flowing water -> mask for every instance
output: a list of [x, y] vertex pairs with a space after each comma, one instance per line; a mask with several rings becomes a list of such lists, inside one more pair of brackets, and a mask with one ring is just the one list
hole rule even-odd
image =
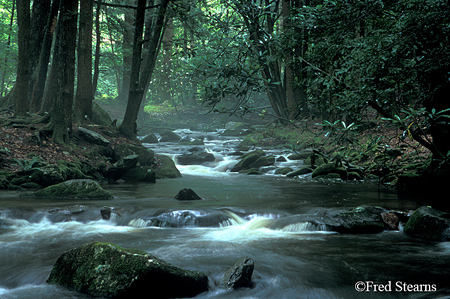
[[[273, 169], [268, 167], [266, 175], [254, 176], [227, 172], [236, 162], [236, 156], [231, 155], [238, 140], [220, 137], [217, 133], [205, 133], [205, 149], [215, 155], [216, 161], [201, 165], [178, 166], [183, 178], [159, 180], [156, 184], [122, 184], [105, 186], [118, 198], [108, 201], [72, 201], [32, 199], [14, 191], [1, 191], [0, 196], [0, 299], [23, 298], [90, 298], [85, 295], [45, 283], [53, 265], [59, 255], [67, 250], [92, 241], [111, 242], [124, 247], [144, 250], [177, 266], [207, 273], [210, 280], [210, 291], [196, 298], [430, 298], [445, 298], [450, 284], [450, 243], [425, 241], [411, 238], [400, 231], [388, 231], [378, 234], [346, 235], [326, 231], [325, 227], [307, 222], [323, 210], [337, 210], [364, 204], [404, 210], [416, 209], [420, 204], [417, 200], [398, 198], [395, 193], [378, 190], [376, 183], [313, 183], [307, 178], [293, 180], [273, 174]], [[216, 287], [221, 277], [242, 255], [254, 259], [253, 287], [234, 290], [224, 290]], [[148, 146], [158, 153], [164, 153], [176, 160], [177, 156], [192, 147], [168, 143]], [[184, 187], [191, 188], [204, 199], [197, 201], [178, 201], [173, 198]], [[107, 220], [102, 219], [101, 210], [105, 207], [112, 209], [111, 217]], [[196, 137], [201, 133], [180, 130], [181, 135]], [[295, 165], [296, 160], [276, 164]], [[283, 150], [267, 151], [282, 156]]]

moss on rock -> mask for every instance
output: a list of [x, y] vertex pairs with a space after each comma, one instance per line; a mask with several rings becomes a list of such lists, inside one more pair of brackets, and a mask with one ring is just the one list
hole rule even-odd
[[200, 272], [185, 270], [174, 266], [140, 250], [125, 249], [110, 243], [89, 243], [64, 253], [59, 257], [54, 265], [47, 282], [51, 284], [58, 284], [87, 294], [109, 298], [135, 298], [142, 297], [142, 294], [148, 294], [148, 297], [168, 298], [179, 297], [192, 297], [208, 290], [208, 279], [206, 274]]
[[54, 198], [77, 199], [107, 200], [114, 198], [112, 194], [101, 187], [100, 184], [95, 181], [88, 179], [77, 179], [75, 180], [70, 180], [57, 184], [53, 185], [37, 191], [33, 193], [33, 196], [39, 198]]

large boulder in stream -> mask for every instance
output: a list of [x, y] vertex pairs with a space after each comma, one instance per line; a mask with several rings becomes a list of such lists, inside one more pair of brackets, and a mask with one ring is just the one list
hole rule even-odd
[[137, 165], [139, 159], [139, 155], [129, 155], [110, 165], [105, 169], [104, 174], [105, 177], [113, 180], [117, 180], [121, 178], [126, 172], [133, 168]]
[[251, 165], [253, 163], [263, 156], [265, 156], [265, 152], [262, 150], [257, 150], [250, 152], [239, 159], [242, 159], [236, 164], [235, 164], [231, 170], [231, 172], [239, 172], [239, 171], [248, 169], [252, 168]]
[[341, 233], [359, 234], [366, 233], [378, 233], [383, 231], [386, 227], [381, 214], [387, 210], [379, 207], [367, 206], [360, 206], [351, 210], [345, 211], [337, 211], [327, 214], [323, 219], [326, 226], [329, 230]]
[[75, 199], [80, 199], [103, 200], [108, 200], [113, 198], [112, 194], [101, 187], [100, 184], [93, 180], [87, 179], [73, 179], [75, 180], [70, 180], [57, 184], [53, 185], [37, 191], [33, 193], [33, 196], [39, 198], [52, 198]]
[[247, 257], [243, 257], [237, 261], [224, 275], [221, 280], [220, 285], [223, 288], [227, 288], [234, 289], [244, 287], [251, 287], [252, 285], [251, 278], [253, 273], [254, 267], [254, 262], [251, 258]]
[[193, 151], [195, 152], [186, 153], [181, 155], [177, 157], [177, 160], [180, 165], [196, 165], [208, 162], [214, 162], [216, 157], [212, 154], [205, 151]]
[[140, 298], [144, 297], [155, 298], [168, 298], [193, 297], [208, 290], [208, 278], [206, 274], [200, 272], [181, 269], [140, 250], [125, 249], [111, 243], [89, 243], [65, 252], [59, 257], [54, 265], [49, 277], [47, 283], [61, 285], [94, 296], [109, 298]]
[[153, 151], [141, 145], [137, 145], [126, 143], [122, 143], [124, 144], [119, 144], [115, 146], [114, 151], [114, 160], [117, 161], [131, 155], [138, 155], [138, 163], [142, 166], [152, 166], [155, 161], [155, 155]]
[[155, 158], [155, 165], [152, 167], [156, 174], [156, 179], [173, 178], [181, 177], [182, 176], [180, 172], [177, 168], [174, 161], [169, 157], [164, 155], [156, 155]]
[[161, 140], [160, 138], [159, 142], [170, 142], [179, 141], [183, 138], [177, 134], [171, 131], [168, 130], [161, 133]]
[[410, 218], [404, 227], [404, 232], [409, 235], [420, 238], [433, 240], [440, 241], [446, 241], [450, 240], [450, 214], [431, 208], [432, 207], [423, 206], [414, 211]]

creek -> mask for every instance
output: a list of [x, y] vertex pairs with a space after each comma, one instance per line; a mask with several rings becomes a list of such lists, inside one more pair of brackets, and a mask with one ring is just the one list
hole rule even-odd
[[[400, 231], [387, 231], [377, 234], [365, 234], [355, 235], [334, 233], [304, 220], [327, 208], [336, 210], [366, 205], [375, 205], [390, 209], [411, 210], [420, 206], [420, 201], [412, 198], [399, 198], [395, 192], [380, 190], [375, 183], [318, 183], [306, 178], [293, 180], [273, 173], [273, 168], [261, 176], [232, 173], [227, 170], [236, 163], [236, 156], [232, 155], [239, 140], [231, 137], [222, 137], [216, 133], [203, 133], [180, 130], [178, 134], [195, 138], [205, 134], [205, 149], [215, 155], [217, 161], [199, 165], [177, 166], [182, 174], [182, 178], [158, 180], [156, 184], [120, 184], [104, 186], [117, 197], [109, 201], [73, 201], [33, 199], [15, 191], [0, 191], [0, 299], [85, 298], [91, 297], [61, 287], [45, 283], [56, 259], [65, 251], [89, 242], [97, 241], [114, 243], [123, 247], [141, 249], [180, 267], [207, 273], [210, 280], [210, 291], [195, 298], [430, 298], [445, 298], [450, 286], [450, 242], [433, 242], [412, 238]], [[253, 288], [226, 290], [216, 287], [221, 277], [242, 255], [254, 259]], [[146, 144], [157, 153], [166, 154], [176, 160], [177, 156], [193, 147], [174, 143]], [[173, 198], [180, 190], [188, 186], [204, 199], [196, 201], [178, 201]], [[108, 220], [103, 219], [100, 212], [105, 206], [111, 207], [113, 212]], [[266, 150], [267, 154], [284, 155], [283, 150]], [[288, 161], [276, 166], [294, 165], [299, 161]]]

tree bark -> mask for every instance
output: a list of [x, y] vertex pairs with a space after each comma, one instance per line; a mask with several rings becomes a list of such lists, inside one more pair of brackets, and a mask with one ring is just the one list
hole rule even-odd
[[54, 59], [55, 68], [58, 70], [57, 93], [52, 105], [51, 116], [50, 122], [45, 130], [51, 130], [53, 141], [59, 144], [64, 144], [69, 142], [70, 134], [72, 127], [72, 110], [74, 89], [75, 67], [75, 55], [77, 31], [78, 0], [62, 0], [61, 5], [59, 23], [59, 29], [57, 39], [58, 49]]
[[30, 0], [17, 0], [17, 8], [19, 29], [18, 36], [18, 45], [19, 47], [16, 86], [15, 111], [15, 116], [19, 117], [23, 117], [27, 115], [29, 106], [28, 93], [28, 86], [30, 78], [29, 66], [30, 62]]
[[96, 93], [98, 82], [99, 72], [100, 56], [101, 34], [100, 21], [101, 7], [101, 3], [99, 0], [97, 3], [95, 19], [96, 37], [96, 42], [94, 58], [94, 70], [92, 86], [92, 94], [94, 98]]
[[122, 56], [122, 80], [119, 93], [116, 99], [120, 102], [126, 103], [129, 94], [131, 71], [132, 58], [133, 32], [133, 24], [135, 21], [134, 15], [131, 10], [127, 9], [125, 12], [125, 18], [123, 24], [123, 33]]
[[79, 123], [81, 123], [92, 118], [92, 102], [93, 98], [92, 73], [92, 40], [93, 18], [93, 8], [94, 0], [80, 0], [79, 38], [78, 49], [78, 65], [77, 86], [77, 90], [75, 100], [75, 120]]
[[167, 6], [170, 0], [162, 0], [159, 7], [156, 21], [152, 29], [152, 33], [146, 49], [145, 59], [142, 64], [142, 69], [141, 71], [142, 41], [143, 27], [145, 19], [145, 0], [139, 0], [136, 18], [135, 33], [133, 47], [133, 59], [131, 71], [130, 85], [130, 89], [127, 106], [123, 122], [119, 128], [120, 133], [125, 137], [132, 140], [136, 139], [137, 135], [136, 126], [136, 122], [140, 106], [148, 86], [156, 61], [158, 51], [161, 41], [161, 36], [163, 29], [165, 14]]
[[42, 48], [40, 52], [39, 59], [39, 63], [37, 68], [35, 72], [35, 77], [34, 84], [31, 95], [30, 112], [35, 113], [41, 110], [46, 82], [47, 75], [49, 62], [50, 60], [52, 43], [56, 25], [58, 13], [59, 12], [60, 0], [54, 0], [52, 4], [50, 13], [47, 20], [46, 26], [44, 30], [44, 35], [42, 43]]

